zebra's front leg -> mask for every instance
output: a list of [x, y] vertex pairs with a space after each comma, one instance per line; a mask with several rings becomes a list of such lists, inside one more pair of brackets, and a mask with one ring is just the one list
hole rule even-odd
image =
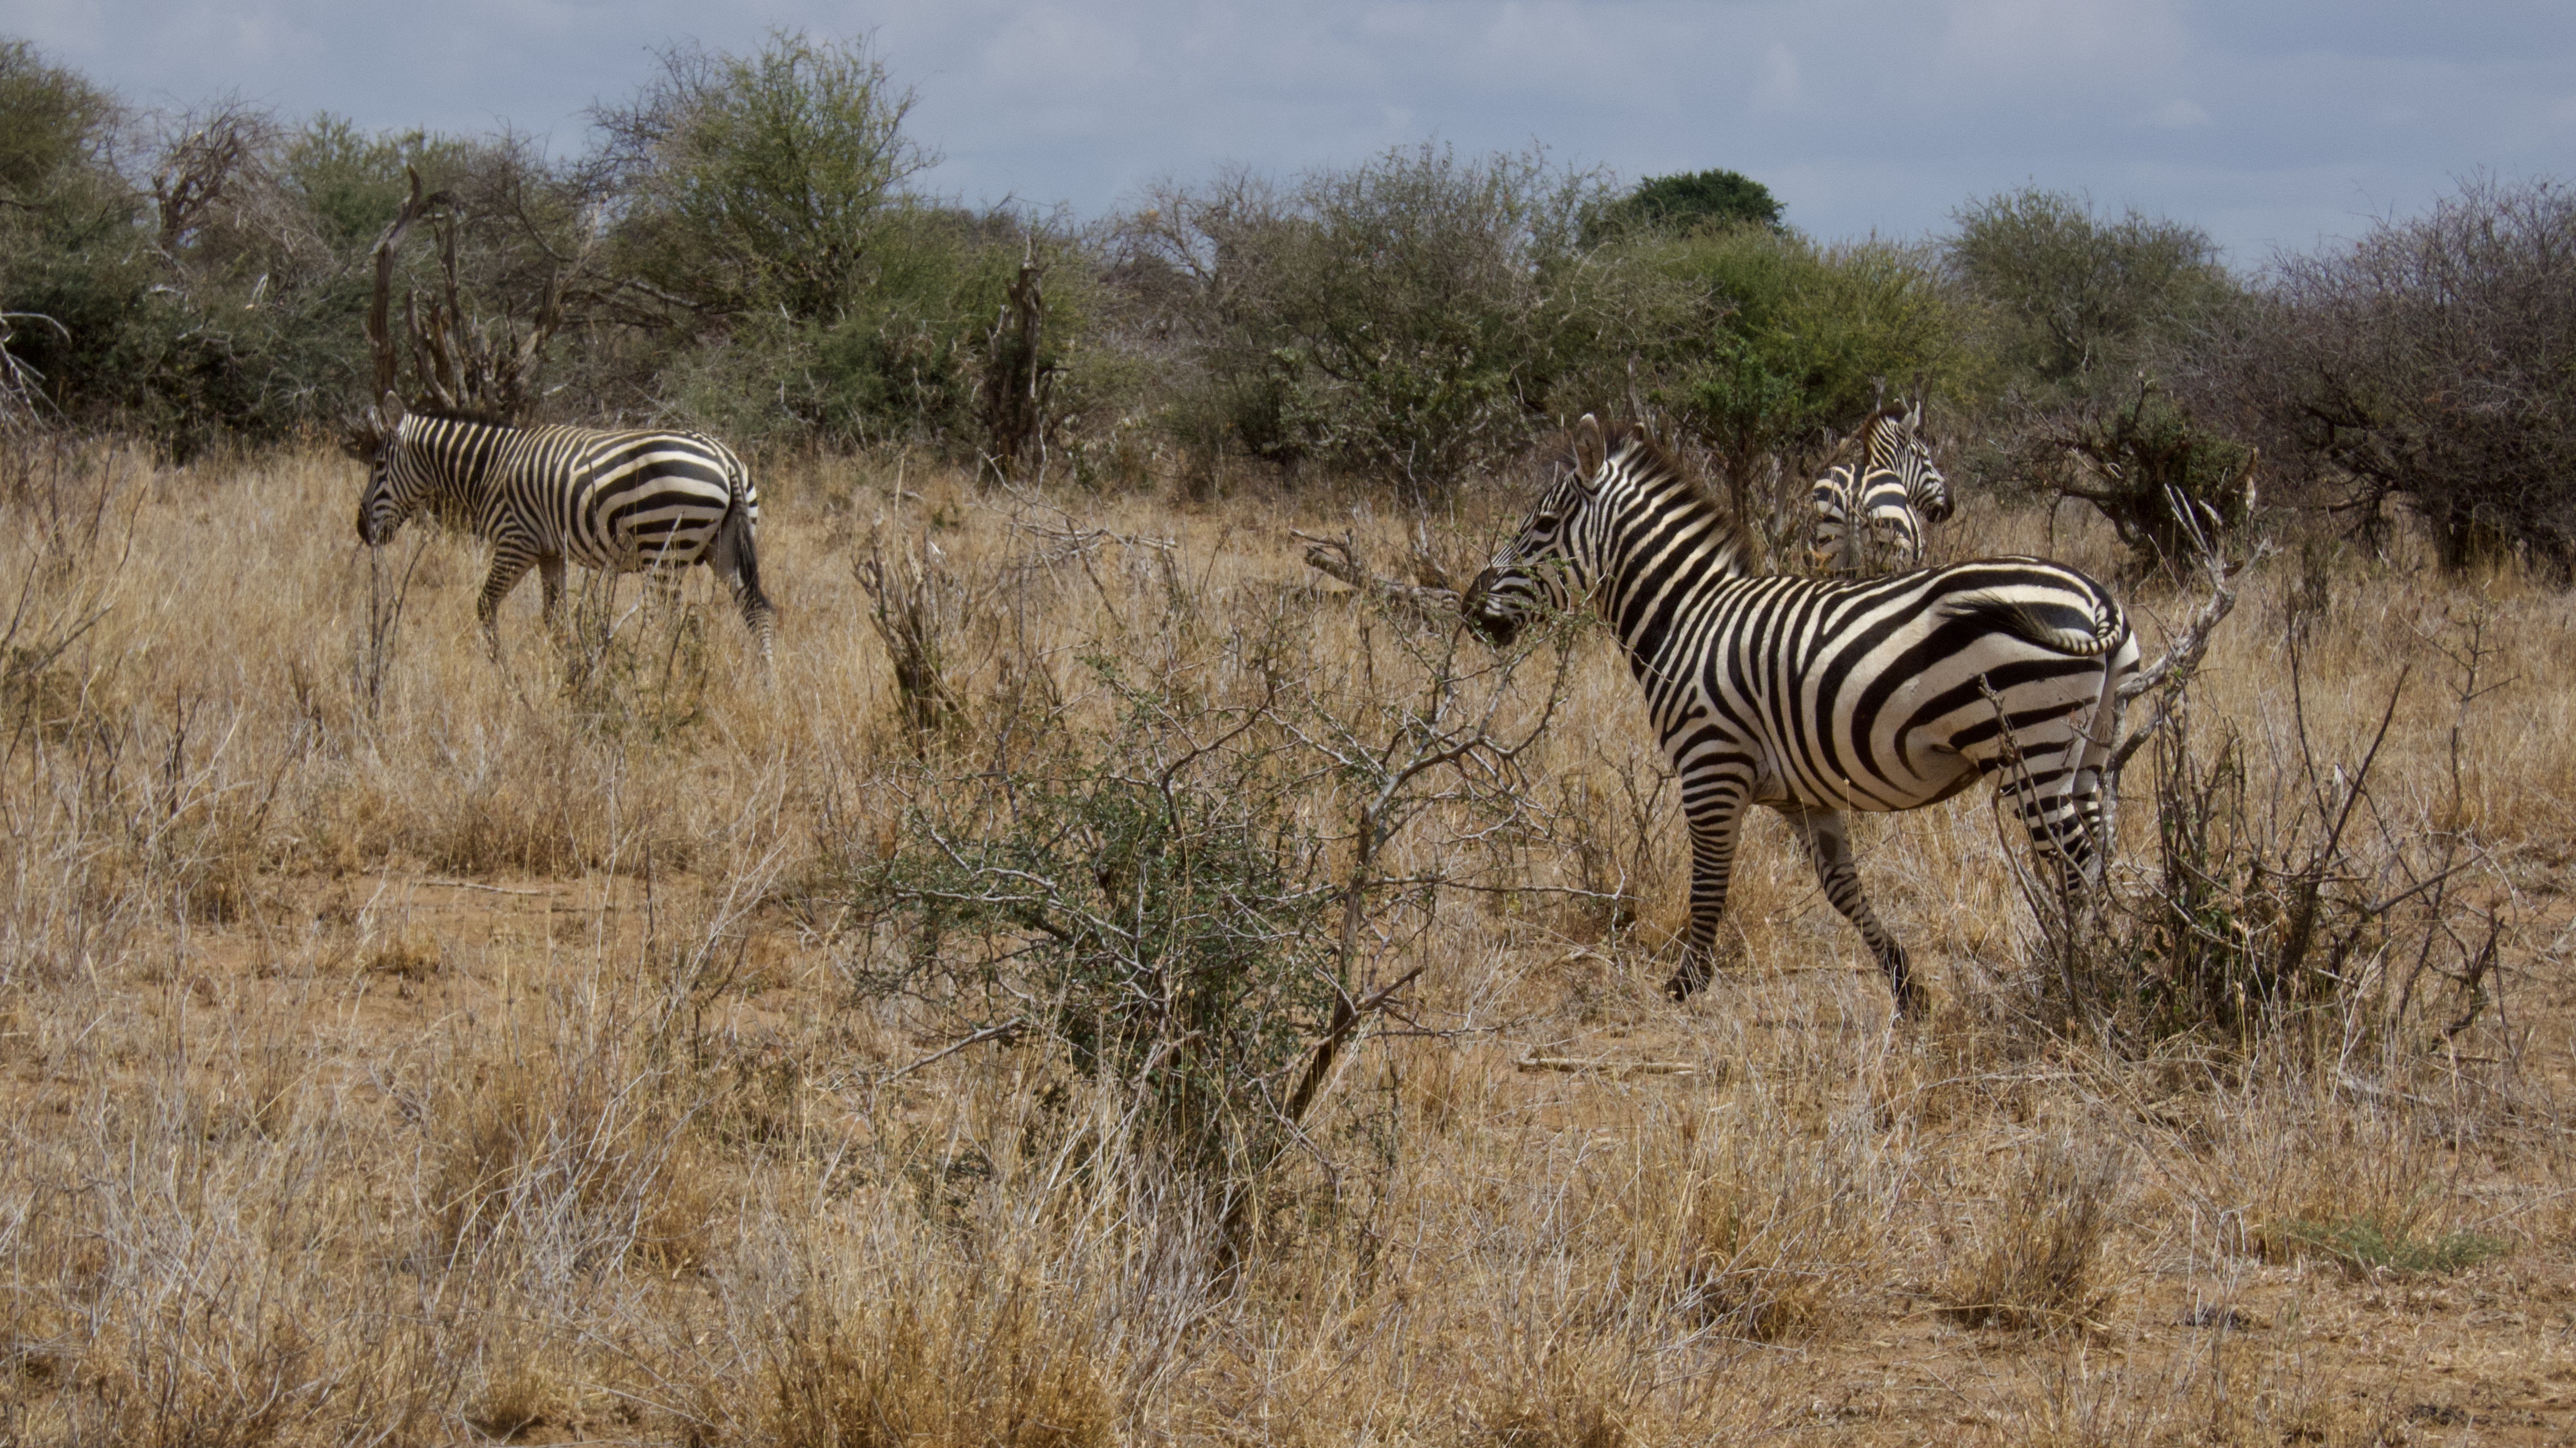
[[496, 542], [493, 563], [477, 602], [477, 614], [493, 657], [497, 660], [501, 657], [498, 629], [498, 609], [504, 598], [523, 578], [538, 559], [520, 540], [506, 538]]
[[1844, 816], [1839, 811], [1785, 807], [1782, 811], [1795, 826], [1830, 903], [1856, 927], [1888, 978], [1898, 1018], [1917, 1013], [1925, 1003], [1921, 987], [1913, 980], [1906, 951], [1876, 917], [1861, 888]]
[[1723, 916], [1743, 814], [1750, 793], [1742, 780], [1722, 777], [1685, 791], [1684, 808], [1690, 832], [1692, 859], [1689, 923], [1681, 963], [1666, 985], [1667, 995], [1680, 1002], [1707, 983], [1714, 961], [1719, 927]]

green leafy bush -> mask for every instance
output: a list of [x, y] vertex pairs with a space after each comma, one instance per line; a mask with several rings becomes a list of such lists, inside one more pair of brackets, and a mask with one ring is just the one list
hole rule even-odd
[[1193, 344], [1201, 370], [1197, 391], [1175, 408], [1183, 440], [1290, 464], [1310, 459], [1345, 472], [1396, 482], [1417, 494], [1444, 487], [1477, 465], [1522, 448], [1544, 423], [1563, 381], [1597, 362], [1597, 309], [1621, 278], [1585, 271], [1575, 237], [1582, 215], [1601, 198], [1596, 174], [1554, 170], [1540, 154], [1468, 157], [1431, 145], [1393, 150], [1357, 167], [1315, 172], [1284, 192], [1239, 174], [1204, 190], [1166, 190], [1126, 228], [1123, 268], [1129, 291]]

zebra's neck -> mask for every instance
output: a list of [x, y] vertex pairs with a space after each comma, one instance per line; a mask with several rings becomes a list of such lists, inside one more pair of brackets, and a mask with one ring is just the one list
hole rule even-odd
[[1898, 469], [1901, 461], [1908, 453], [1906, 431], [1899, 420], [1883, 413], [1872, 418], [1868, 424], [1864, 448], [1864, 471]]
[[1689, 602], [1714, 585], [1750, 573], [1750, 545], [1728, 511], [1676, 474], [1661, 473], [1621, 479], [1602, 494], [1601, 529], [1586, 561], [1594, 604], [1641, 670], [1665, 652], [1678, 622], [1690, 616]]
[[401, 440], [411, 465], [425, 481], [427, 494], [438, 505], [471, 515], [489, 496], [529, 433], [522, 428], [457, 418], [424, 417], [406, 420]]

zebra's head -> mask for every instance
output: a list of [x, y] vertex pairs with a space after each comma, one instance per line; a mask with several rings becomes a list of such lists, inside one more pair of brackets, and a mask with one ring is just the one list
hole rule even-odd
[[368, 479], [359, 504], [356, 522], [359, 539], [370, 548], [388, 543], [413, 509], [412, 491], [401, 484], [403, 470], [398, 466], [400, 430], [406, 409], [396, 394], [387, 390], [380, 404], [365, 415], [344, 440], [344, 452], [368, 464]]
[[1883, 407], [1864, 422], [1865, 468], [1895, 472], [1904, 482], [1908, 500], [1924, 524], [1939, 524], [1952, 516], [1953, 504], [1945, 479], [1933, 461], [1931, 447], [1923, 432], [1923, 408], [1918, 398], [1901, 410]]
[[1467, 622], [1476, 632], [1497, 647], [1509, 645], [1534, 614], [1567, 609], [1579, 596], [1579, 559], [1573, 543], [1575, 525], [1598, 495], [1608, 469], [1608, 451], [1603, 431], [1595, 416], [1586, 413], [1574, 430], [1575, 467], [1560, 477], [1539, 500], [1516, 535], [1496, 552], [1490, 563], [1473, 581], [1461, 606]]

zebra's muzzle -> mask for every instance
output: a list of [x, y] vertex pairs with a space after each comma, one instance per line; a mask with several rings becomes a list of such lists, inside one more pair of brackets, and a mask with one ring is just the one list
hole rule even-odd
[[1523, 620], [1518, 614], [1495, 607], [1493, 592], [1496, 570], [1489, 567], [1478, 574], [1472, 581], [1461, 603], [1462, 615], [1468, 626], [1488, 643], [1496, 647], [1508, 646], [1518, 634]]

